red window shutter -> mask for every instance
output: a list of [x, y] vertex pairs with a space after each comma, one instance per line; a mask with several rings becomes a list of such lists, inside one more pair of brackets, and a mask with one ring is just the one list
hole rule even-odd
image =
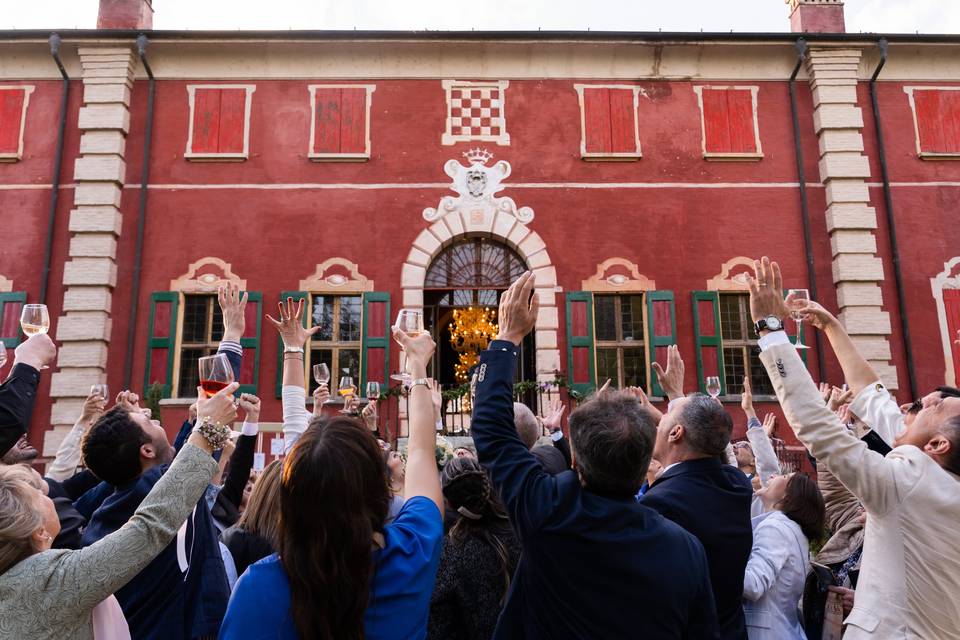
[[584, 109], [584, 125], [585, 129], [584, 136], [586, 153], [608, 153], [612, 151], [609, 98], [609, 89], [598, 88], [600, 89], [584, 89], [583, 97]]
[[921, 153], [960, 153], [960, 91], [952, 90], [914, 90], [914, 97]]
[[719, 154], [741, 154], [758, 153], [754, 123], [752, 90], [748, 89], [716, 89], [702, 86], [702, 94], [705, 147], [706, 153]]
[[636, 152], [636, 142], [633, 91], [629, 89], [609, 89], [609, 96], [612, 152], [617, 153], [631, 153]]
[[948, 335], [951, 339], [951, 344], [954, 372], [960, 375], [960, 349], [953, 340], [960, 328], [960, 290], [954, 290], [948, 289], [943, 291], [943, 296], [946, 315]]
[[316, 116], [314, 146], [314, 154], [345, 154], [358, 155], [367, 153], [367, 89], [358, 87], [328, 88], [316, 88]]
[[244, 153], [244, 148], [246, 89], [222, 89], [220, 93], [220, 108], [218, 146], [218, 153]]
[[15, 154], [19, 153], [19, 147], [25, 91], [21, 89], [5, 89], [0, 86], [0, 154]]
[[192, 137], [191, 152], [196, 154], [213, 153], [218, 153], [218, 146], [220, 123], [220, 99], [221, 89], [206, 89], [196, 88], [194, 96], [193, 130]]

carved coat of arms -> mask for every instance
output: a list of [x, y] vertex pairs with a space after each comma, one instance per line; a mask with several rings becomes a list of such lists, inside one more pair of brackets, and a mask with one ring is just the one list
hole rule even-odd
[[511, 165], [502, 159], [491, 166], [486, 165], [494, 155], [482, 149], [473, 149], [463, 154], [470, 164], [465, 166], [453, 158], [444, 164], [444, 171], [453, 181], [450, 187], [458, 196], [444, 196], [436, 208], [426, 208], [423, 212], [423, 218], [431, 223], [447, 213], [461, 208], [471, 212], [480, 209], [492, 209], [508, 213], [524, 223], [528, 223], [534, 219], [534, 211], [528, 207], [518, 208], [512, 198], [493, 196], [505, 188], [502, 182], [511, 174]]

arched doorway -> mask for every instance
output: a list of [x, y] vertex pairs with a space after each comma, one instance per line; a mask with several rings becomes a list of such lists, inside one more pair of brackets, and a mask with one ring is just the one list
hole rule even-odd
[[[425, 323], [431, 328], [438, 346], [433, 369], [438, 380], [445, 386], [458, 384], [454, 368], [458, 360], [458, 354], [451, 345], [449, 328], [455, 310], [481, 307], [494, 310], [498, 308], [500, 296], [528, 267], [526, 261], [514, 250], [505, 244], [486, 236], [461, 237], [438, 253], [427, 269], [424, 280], [423, 294]], [[519, 380], [536, 379], [534, 337], [532, 333], [523, 342], [517, 375]]]

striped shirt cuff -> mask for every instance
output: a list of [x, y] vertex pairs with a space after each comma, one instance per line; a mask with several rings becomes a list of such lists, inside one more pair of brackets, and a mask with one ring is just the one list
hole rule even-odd
[[241, 356], [243, 353], [243, 349], [240, 343], [235, 341], [222, 341], [218, 348], [218, 352], [229, 351]]
[[758, 418], [754, 416], [749, 418], [747, 424], [747, 429], [758, 428], [762, 428], [762, 422]]

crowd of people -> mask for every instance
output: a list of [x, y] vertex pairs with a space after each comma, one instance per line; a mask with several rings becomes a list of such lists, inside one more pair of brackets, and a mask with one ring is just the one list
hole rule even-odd
[[[789, 428], [806, 449], [814, 474], [783, 468], [773, 444], [776, 415], [757, 416], [748, 378], [740, 405], [747, 422], [747, 438], [733, 443], [733, 418], [722, 403], [706, 395], [684, 393], [684, 363], [676, 346], [655, 372], [669, 403], [659, 410], [641, 389], [603, 387], [571, 411], [557, 401], [540, 417], [514, 399], [518, 351], [539, 313], [534, 276], [527, 272], [500, 298], [499, 333], [482, 354], [472, 377], [472, 443], [441, 462], [436, 453], [437, 386], [427, 375], [436, 344], [428, 333], [393, 332], [404, 354], [409, 435], [404, 452], [377, 437], [375, 401], [351, 415], [325, 408], [329, 390], [322, 384], [308, 410], [303, 347], [317, 327], [304, 328], [302, 303], [287, 299], [269, 319], [282, 340], [283, 457], [253, 472], [261, 402], [232, 383], [212, 395], [202, 390], [174, 441], [133, 392], [123, 391], [112, 401], [92, 392], [43, 476], [30, 464], [39, 454], [27, 441], [42, 371], [55, 360], [56, 345], [42, 333], [17, 346], [13, 366], [0, 389], [0, 638], [110, 639], [615, 638], [765, 639], [960, 638], [960, 390], [945, 386], [900, 407], [836, 318], [814, 301], [804, 303], [801, 319], [823, 332], [844, 372], [841, 386], [816, 385], [781, 326], [787, 315], [779, 266], [763, 257], [750, 280], [750, 309], [759, 337], [760, 356]], [[229, 286], [218, 293], [225, 331], [219, 347], [239, 378], [247, 297]]]

